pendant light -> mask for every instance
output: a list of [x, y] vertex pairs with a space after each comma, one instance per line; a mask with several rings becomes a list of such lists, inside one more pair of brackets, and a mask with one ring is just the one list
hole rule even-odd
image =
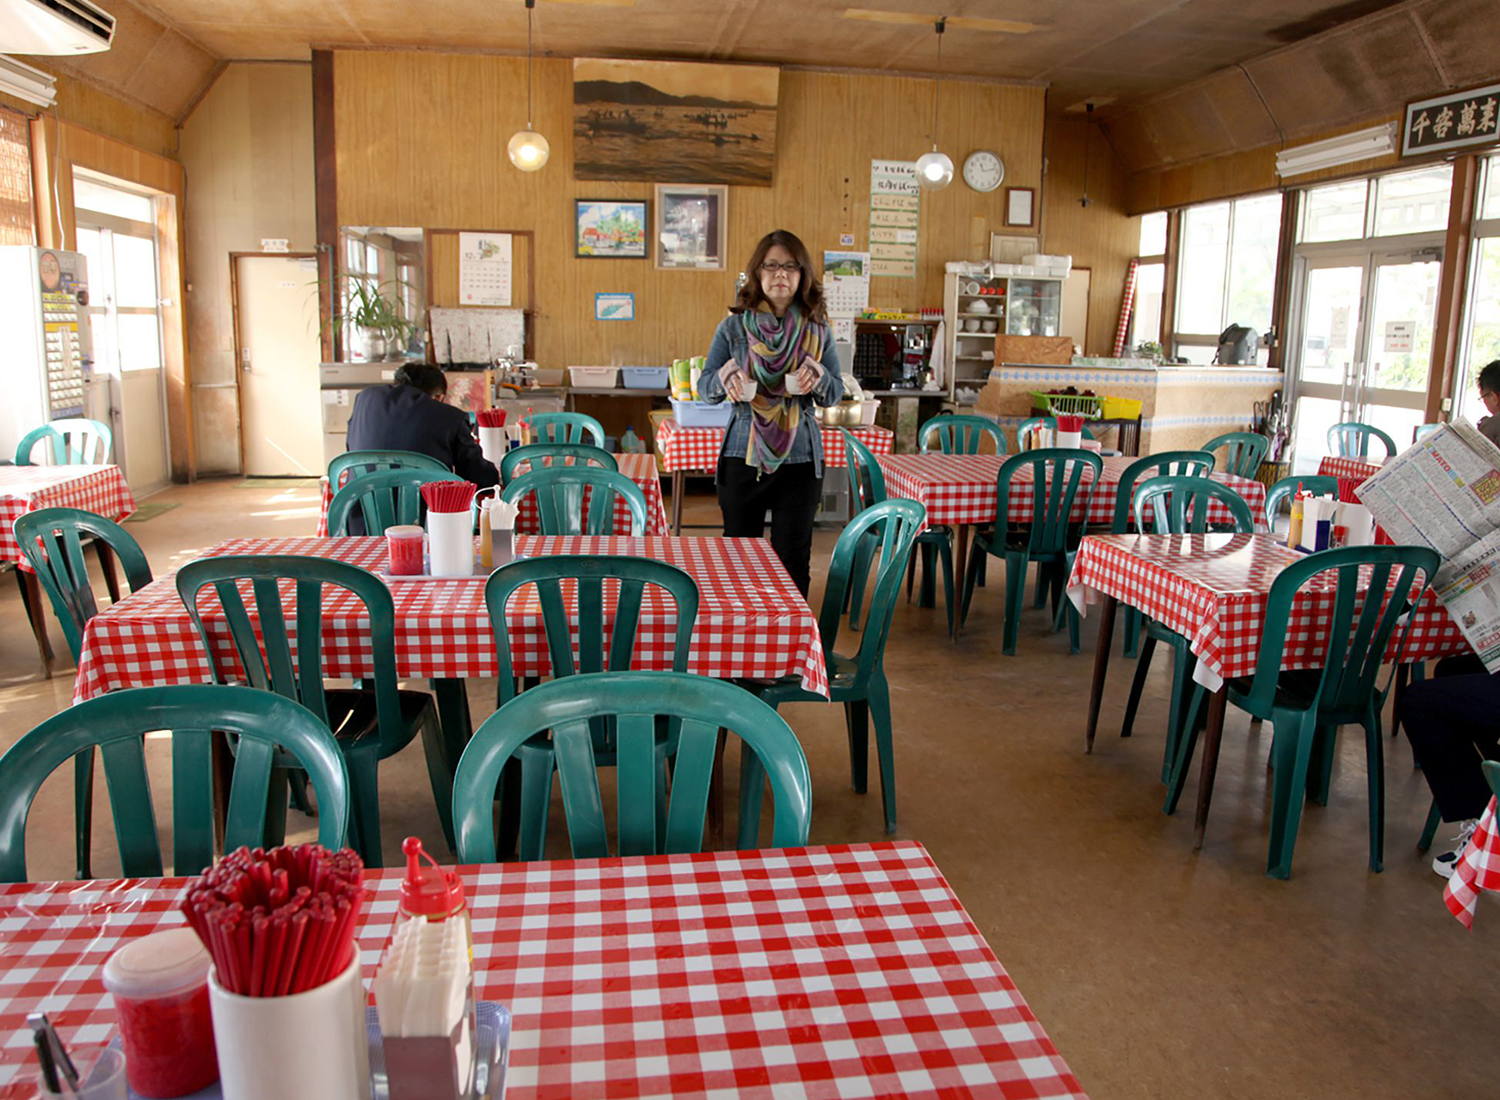
[[954, 177], [954, 165], [951, 158], [937, 149], [936, 137], [940, 98], [942, 69], [941, 58], [942, 37], [946, 27], [946, 18], [940, 18], [934, 25], [937, 36], [937, 63], [938, 77], [934, 87], [932, 122], [929, 136], [933, 143], [931, 151], [920, 156], [916, 162], [918, 181], [921, 186], [930, 190], [939, 190], [949, 185]]
[[515, 167], [524, 172], [534, 172], [546, 165], [550, 154], [550, 142], [533, 126], [533, 97], [532, 16], [535, 0], [524, 0], [527, 11], [527, 128], [512, 135], [506, 149], [509, 157]]

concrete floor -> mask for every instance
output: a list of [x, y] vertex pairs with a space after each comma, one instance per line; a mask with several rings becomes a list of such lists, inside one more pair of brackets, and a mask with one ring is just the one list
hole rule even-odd
[[[1386, 872], [1367, 872], [1363, 740], [1352, 732], [1342, 738], [1331, 803], [1304, 816], [1292, 881], [1265, 878], [1268, 731], [1251, 734], [1243, 715], [1230, 712], [1205, 848], [1192, 852], [1191, 812], [1161, 815], [1160, 758], [1168, 661], [1159, 656], [1134, 740], [1115, 737], [1131, 664], [1116, 658], [1096, 752], [1081, 751], [1095, 623], [1085, 622], [1085, 653], [1069, 657], [1064, 636], [1048, 633], [1042, 613], [1027, 610], [1018, 657], [1000, 655], [1000, 585], [980, 591], [962, 643], [946, 640], [941, 610], [899, 607], [885, 658], [893, 692], [901, 836], [923, 841], [1084, 1086], [1096, 1097], [1472, 1097], [1496, 1095], [1500, 1048], [1493, 1038], [1500, 903], [1484, 902], [1475, 931], [1466, 933], [1441, 904], [1441, 882], [1413, 850], [1429, 798], [1404, 742], [1390, 743]], [[151, 500], [182, 505], [130, 528], [161, 575], [228, 536], [311, 534], [317, 513], [316, 485], [213, 482], [171, 489]], [[806, 703], [783, 711], [807, 748], [814, 784], [812, 842], [874, 841], [882, 837], [879, 790], [862, 797], [849, 790], [846, 741], [839, 708]], [[13, 583], [0, 584], [0, 747], [70, 701], [70, 668], [42, 681]], [[419, 747], [415, 746], [381, 766], [385, 850], [391, 861], [402, 836], [414, 832], [444, 852]], [[71, 868], [70, 784], [65, 771], [45, 788], [30, 818], [30, 874], [35, 879], [67, 877]], [[687, 521], [713, 522], [718, 510], [705, 491], [688, 502]], [[493, 685], [477, 681], [470, 693], [477, 719], [489, 712]], [[96, 873], [109, 874], [111, 837], [97, 841]], [[818, 534], [814, 569], [824, 564], [836, 534]]]

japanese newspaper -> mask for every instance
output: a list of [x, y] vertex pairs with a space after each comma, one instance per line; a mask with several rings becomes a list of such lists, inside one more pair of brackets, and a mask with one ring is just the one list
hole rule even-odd
[[1459, 420], [1433, 431], [1416, 445], [1388, 461], [1380, 471], [1359, 487], [1359, 498], [1396, 543], [1428, 546], [1438, 552], [1444, 561], [1434, 581], [1434, 591], [1488, 670], [1500, 672], [1500, 451], [1466, 421]]

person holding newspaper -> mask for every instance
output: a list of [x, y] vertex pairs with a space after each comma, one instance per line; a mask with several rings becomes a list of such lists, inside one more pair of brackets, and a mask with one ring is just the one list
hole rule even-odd
[[1480, 398], [1489, 415], [1480, 419], [1476, 426], [1481, 433], [1493, 443], [1500, 447], [1500, 358], [1489, 363], [1480, 370], [1477, 381]]

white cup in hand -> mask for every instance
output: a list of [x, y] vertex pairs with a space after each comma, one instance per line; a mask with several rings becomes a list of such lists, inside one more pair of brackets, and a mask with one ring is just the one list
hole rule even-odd
[[788, 372], [785, 378], [785, 390], [788, 395], [800, 395], [805, 392], [800, 379], [800, 375], [801, 367], [796, 370]]
[[752, 378], [744, 374], [737, 376], [739, 392], [738, 402], [751, 402], [755, 397], [758, 389], [757, 382]]

